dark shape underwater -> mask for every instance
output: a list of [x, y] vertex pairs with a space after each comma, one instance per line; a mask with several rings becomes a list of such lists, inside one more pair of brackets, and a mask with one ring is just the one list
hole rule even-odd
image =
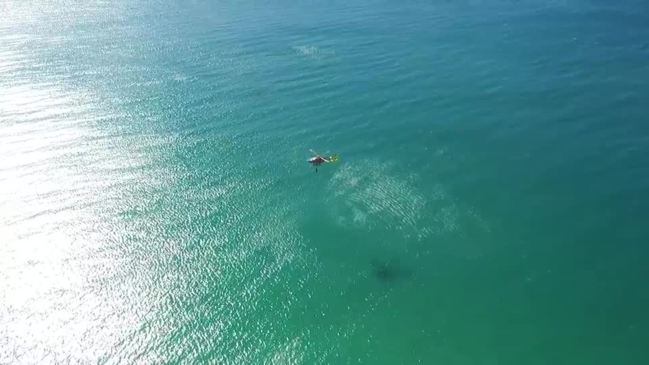
[[386, 261], [376, 260], [372, 260], [371, 263], [372, 269], [372, 273], [375, 278], [384, 283], [392, 283], [409, 278], [411, 276], [411, 272], [402, 266], [390, 260]]

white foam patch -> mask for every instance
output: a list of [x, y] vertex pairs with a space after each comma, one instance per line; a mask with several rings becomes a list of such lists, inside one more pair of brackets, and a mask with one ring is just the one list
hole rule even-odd
[[443, 185], [437, 183], [428, 188], [425, 195], [416, 186], [418, 176], [414, 174], [404, 177], [398, 176], [390, 164], [367, 160], [342, 166], [334, 175], [329, 185], [333, 202], [332, 206], [338, 224], [366, 229], [385, 228], [401, 231], [404, 237], [421, 240], [431, 235], [458, 232], [464, 225], [473, 226], [485, 232], [490, 232], [489, 225], [474, 208], [465, 206], [456, 200]]
[[434, 232], [437, 233], [449, 232], [453, 232], [457, 230], [459, 226], [458, 220], [459, 218], [459, 212], [455, 204], [451, 204], [451, 205], [443, 207], [436, 213], [433, 219], [435, 224]]
[[365, 161], [352, 165], [346, 165], [336, 172], [331, 181], [330, 186], [336, 201], [336, 206], [339, 210], [338, 221], [343, 224], [349, 224], [366, 227], [371, 229], [380, 225], [400, 230], [419, 231], [424, 227], [421, 217], [426, 201], [423, 195], [415, 189], [409, 181], [414, 177], [406, 178], [400, 178], [391, 173], [388, 165], [369, 161]]
[[186, 75], [179, 73], [175, 73], [172, 77], [173, 80], [177, 82], [184, 82], [188, 80], [188, 78]]
[[335, 55], [335, 51], [322, 49], [318, 47], [310, 45], [300, 45], [291, 47], [293, 51], [295, 51], [297, 55], [303, 56], [308, 58], [319, 59], [325, 56], [330, 56]]
[[304, 346], [303, 342], [300, 337], [290, 340], [286, 343], [278, 350], [272, 355], [267, 363], [275, 365], [276, 364], [299, 364], [303, 363], [304, 355]]
[[291, 48], [299, 54], [305, 56], [315, 56], [319, 54], [320, 54], [320, 50], [318, 47], [312, 46], [303, 45], [299, 46], [295, 46]]

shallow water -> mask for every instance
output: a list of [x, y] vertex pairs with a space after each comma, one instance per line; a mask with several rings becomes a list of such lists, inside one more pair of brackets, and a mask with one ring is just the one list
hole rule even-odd
[[[211, 1], [174, 2], [125, 0], [93, 3], [8, 0], [0, 8], [0, 182], [0, 363], [109, 363], [206, 362], [224, 364], [272, 363], [611, 364], [646, 364], [649, 323], [648, 251], [649, 135], [646, 100], [649, 93], [649, 11], [642, 1], [468, 1], [239, 2]], [[305, 163], [310, 149], [341, 154], [341, 162], [314, 171]]]

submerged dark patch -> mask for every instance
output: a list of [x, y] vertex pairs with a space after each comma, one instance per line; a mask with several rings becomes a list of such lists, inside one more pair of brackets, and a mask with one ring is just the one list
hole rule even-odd
[[372, 273], [375, 278], [382, 282], [387, 283], [395, 282], [399, 280], [405, 279], [410, 276], [410, 272], [402, 266], [391, 261], [386, 261], [372, 260], [371, 263], [372, 269]]

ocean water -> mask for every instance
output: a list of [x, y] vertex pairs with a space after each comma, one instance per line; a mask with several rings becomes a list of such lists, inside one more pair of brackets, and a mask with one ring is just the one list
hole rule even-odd
[[[3, 0], [0, 7], [0, 364], [88, 363], [117, 364], [184, 363], [247, 364], [648, 364], [649, 334], [649, 8], [644, 1], [563, 0], [297, 1], [163, 1], [157, 0], [69, 1]], [[306, 162], [310, 149], [341, 155], [341, 162], [320, 167], [317, 173]]]

